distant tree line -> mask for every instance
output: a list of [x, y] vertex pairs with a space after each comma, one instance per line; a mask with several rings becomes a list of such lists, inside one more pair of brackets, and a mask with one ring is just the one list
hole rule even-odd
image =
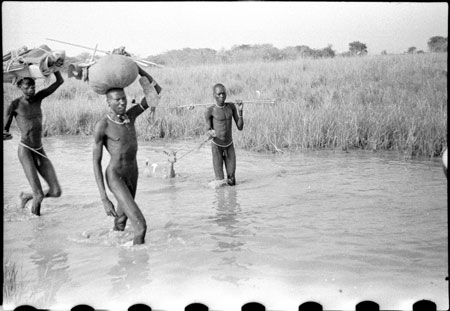
[[430, 38], [427, 44], [430, 51], [431, 52], [447, 52], [448, 38], [449, 37], [435, 36]]
[[[431, 37], [427, 43], [428, 48], [430, 52], [440, 53], [441, 52], [447, 52], [448, 38], [449, 37], [435, 36]], [[421, 54], [426, 53], [422, 50], [417, 50], [417, 48], [413, 46], [408, 48], [408, 50], [404, 53], [413, 54]]]
[[205, 48], [194, 49], [186, 48], [179, 50], [173, 50], [154, 56], [149, 56], [145, 59], [149, 61], [164, 65], [171, 65], [190, 64], [194, 65], [199, 64], [228, 63], [259, 61], [268, 61], [291, 60], [299, 58], [328, 58], [335, 57], [336, 53], [330, 45], [322, 49], [313, 49], [307, 46], [303, 45], [281, 49], [276, 48], [271, 44], [257, 44], [255, 45], [243, 44], [234, 46], [228, 50], [222, 49], [218, 51], [213, 49]]
[[292, 60], [300, 58], [310, 58], [314, 59], [323, 58], [332, 58], [338, 56], [348, 57], [351, 56], [362, 56], [367, 55], [368, 51], [366, 44], [358, 41], [350, 42], [348, 52], [338, 54], [333, 49], [331, 44], [324, 48], [320, 49], [314, 49], [304, 45], [292, 46], [281, 49], [276, 48], [271, 44], [261, 44], [251, 45], [247, 44], [237, 45], [228, 50], [223, 49], [218, 51], [213, 49], [205, 48], [196, 49], [186, 48], [179, 50], [173, 50], [154, 56], [148, 56], [146, 60], [164, 65], [174, 65], [187, 64], [191, 65], [202, 64], [225, 63], [247, 62], [256, 61], [269, 61]]
[[[314, 49], [304, 45], [293, 46], [279, 49], [270, 44], [257, 44], [253, 45], [247, 44], [236, 45], [228, 50], [222, 49], [218, 51], [208, 48], [200, 48], [194, 49], [190, 48], [186, 48], [178, 50], [171, 50], [161, 54], [146, 57], [144, 59], [158, 64], [171, 66], [226, 63], [250, 62], [255, 61], [265, 61], [270, 62], [284, 60], [293, 60], [301, 58], [309, 58], [316, 59], [323, 58], [364, 56], [368, 54], [368, 48], [366, 44], [359, 41], [354, 41], [349, 44], [348, 51], [338, 54], [333, 49], [331, 44], [324, 48], [320, 49]], [[430, 38], [427, 44], [430, 52], [447, 52], [447, 38], [439, 36], [435, 36]], [[85, 61], [90, 57], [90, 53], [84, 52], [76, 57], [66, 57], [66, 63]], [[416, 47], [409, 47], [405, 53], [414, 54], [425, 53], [421, 50], [418, 51]], [[384, 55], [388, 54], [386, 50], [380, 53]], [[101, 54], [96, 57], [101, 57]]]

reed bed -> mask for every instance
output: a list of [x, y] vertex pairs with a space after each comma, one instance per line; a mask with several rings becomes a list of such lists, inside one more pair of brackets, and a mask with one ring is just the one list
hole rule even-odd
[[18, 265], [17, 262], [12, 259], [10, 254], [5, 254], [3, 262], [3, 304], [11, 304], [20, 305], [25, 297], [33, 297], [33, 294], [26, 294], [26, 289], [23, 281], [19, 281], [23, 276], [22, 269], [21, 265]]
[[31, 305], [35, 306], [40, 305], [48, 306], [51, 302], [52, 296], [48, 293], [42, 293], [41, 288], [34, 288], [32, 284], [28, 282], [25, 275], [21, 264], [14, 260], [12, 258], [10, 253], [4, 255], [3, 266], [3, 305], [15, 306], [26, 305]]
[[[439, 156], [447, 142], [447, 54], [440, 53], [413, 55], [387, 55], [381, 56], [288, 61], [190, 66], [174, 68], [153, 68], [150, 72], [164, 89], [154, 119], [149, 118], [148, 111], [135, 123], [140, 140], [165, 139], [182, 139], [203, 136], [205, 132], [204, 107], [200, 106], [192, 110], [170, 108], [183, 105], [213, 103], [212, 86], [220, 81], [228, 88], [228, 100], [243, 99], [254, 99], [258, 90], [261, 94], [261, 99], [277, 99], [277, 105], [256, 104], [244, 106], [244, 131], [234, 130], [233, 136], [237, 147], [253, 150], [275, 152], [283, 150], [338, 148], [344, 150], [355, 148], [373, 150], [396, 150], [411, 156]], [[44, 135], [78, 134], [91, 135], [95, 122], [104, 116], [108, 110], [105, 98], [94, 93], [86, 83], [66, 78], [65, 84], [43, 103], [44, 119]], [[13, 86], [4, 84], [4, 100], [7, 102], [21, 94]], [[129, 98], [142, 99], [142, 93], [139, 85], [136, 81], [126, 91]]]
[[13, 261], [9, 258], [5, 258], [3, 264], [3, 299], [8, 299], [12, 298], [15, 294], [17, 290], [17, 279], [18, 269], [15, 262]]

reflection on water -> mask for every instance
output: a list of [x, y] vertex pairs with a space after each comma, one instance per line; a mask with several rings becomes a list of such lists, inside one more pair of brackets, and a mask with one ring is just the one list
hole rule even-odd
[[[45, 229], [47, 224], [36, 220], [32, 225], [32, 234], [33, 238], [27, 246], [34, 251], [30, 257], [31, 261], [35, 266], [33, 273], [36, 273], [37, 282], [30, 286], [30, 291], [33, 295], [32, 299], [38, 301], [44, 305], [53, 305], [56, 301], [56, 295], [63, 284], [71, 281], [68, 271], [68, 254], [64, 249], [64, 245], [60, 239], [58, 242], [58, 237], [53, 235]], [[52, 222], [54, 226], [61, 225], [60, 222]]]
[[111, 281], [112, 287], [110, 293], [110, 297], [116, 297], [120, 300], [121, 297], [129, 296], [135, 291], [139, 291], [151, 282], [150, 275], [150, 266], [149, 262], [150, 256], [147, 249], [134, 250], [126, 249], [119, 249], [117, 265], [113, 266], [108, 274], [111, 276]]
[[[133, 235], [130, 225], [121, 233], [111, 231], [113, 218], [106, 216], [100, 200], [92, 168], [92, 137], [44, 138], [44, 146], [55, 167], [63, 192], [61, 198], [44, 200], [40, 217], [29, 215], [29, 209], [18, 211], [18, 193], [29, 188], [17, 157], [17, 135], [13, 140], [4, 145], [4, 249], [22, 269], [18, 281], [28, 283], [24, 297], [31, 297], [26, 302], [40, 308], [50, 308], [64, 301], [93, 304], [97, 308], [127, 307], [134, 302], [145, 302], [159, 309], [166, 309], [174, 301], [190, 303], [193, 298], [206, 302], [218, 301], [213, 309], [228, 310], [225, 306], [231, 301], [247, 302], [251, 299], [269, 303], [267, 309], [292, 310], [306, 300], [321, 301], [326, 309], [353, 309], [357, 300], [372, 299], [387, 309], [403, 309], [412, 307], [403, 302], [432, 299], [440, 309], [448, 309], [447, 285], [447, 183], [439, 160], [406, 160], [393, 153], [319, 151], [277, 155], [237, 151], [237, 167], [238, 185], [213, 189], [208, 186], [213, 177], [210, 148], [206, 146], [177, 162], [174, 168], [179, 176], [173, 179], [147, 178], [143, 173], [139, 178], [136, 200], [147, 221], [148, 227], [145, 246], [130, 246]], [[141, 143], [137, 155], [141, 173], [148, 157], [153, 162], [167, 161], [160, 151], [170, 149], [181, 151], [189, 150], [195, 142]], [[102, 162], [105, 168], [109, 160], [106, 156]], [[281, 300], [288, 304], [286, 308], [280, 305]]]
[[216, 211], [215, 221], [223, 230], [211, 233], [211, 236], [218, 240], [218, 247], [213, 252], [226, 252], [239, 251], [241, 246], [245, 245], [238, 239], [238, 235], [242, 233], [239, 222], [240, 207], [237, 201], [237, 192], [235, 187], [229, 187], [225, 188], [216, 189], [216, 200], [213, 204]]
[[[218, 253], [222, 253], [220, 256], [221, 260], [216, 269], [210, 269], [223, 272], [212, 276], [214, 280], [229, 282], [237, 286], [243, 275], [243, 270], [247, 270], [247, 266], [239, 262], [237, 255], [245, 244], [242, 238], [246, 233], [239, 218], [242, 217], [240, 206], [237, 197], [238, 192], [236, 187], [224, 187], [215, 190], [215, 199], [213, 202], [213, 207], [216, 216], [210, 217], [219, 227], [219, 231], [214, 231], [210, 233], [211, 237], [217, 241], [217, 246], [212, 249], [212, 252]], [[223, 273], [224, 269], [234, 271], [231, 273]]]

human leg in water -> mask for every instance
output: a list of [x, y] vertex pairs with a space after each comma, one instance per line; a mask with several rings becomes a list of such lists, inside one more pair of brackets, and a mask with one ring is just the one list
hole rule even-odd
[[137, 182], [137, 175], [131, 177], [127, 180], [119, 176], [111, 170], [107, 170], [106, 177], [109, 188], [113, 193], [117, 201], [117, 212], [119, 216], [114, 223], [114, 230], [122, 230], [125, 228], [126, 220], [129, 218], [134, 231], [134, 235], [133, 244], [143, 244], [145, 241], [145, 237], [147, 228], [146, 221], [140, 209], [134, 200]]
[[233, 144], [228, 147], [227, 148], [224, 159], [227, 175], [227, 181], [228, 185], [233, 186], [236, 184], [235, 172], [236, 170], [236, 158], [234, 144]]

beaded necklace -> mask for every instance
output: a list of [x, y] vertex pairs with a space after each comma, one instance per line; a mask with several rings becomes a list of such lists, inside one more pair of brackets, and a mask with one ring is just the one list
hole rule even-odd
[[[118, 122], [112, 119], [109, 114], [107, 116], [110, 121], [119, 125], [124, 125], [125, 123], [125, 125], [129, 123], [130, 121], [126, 115], [125, 114], [126, 118], [124, 121], [120, 122]], [[119, 118], [119, 115], [118, 116]]]
[[225, 102], [224, 104], [225, 105], [221, 106], [216, 103], [215, 104], [218, 108], [222, 109], [226, 106]]

